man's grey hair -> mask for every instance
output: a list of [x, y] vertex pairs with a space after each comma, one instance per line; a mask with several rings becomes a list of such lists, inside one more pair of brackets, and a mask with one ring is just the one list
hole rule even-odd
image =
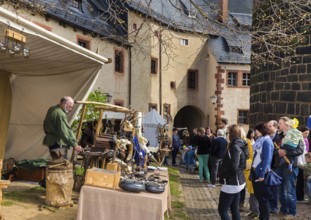
[[61, 98], [60, 103], [67, 103], [69, 101], [73, 101], [73, 99], [69, 96], [65, 96]]
[[223, 129], [218, 129], [217, 133], [217, 137], [225, 137], [226, 135], [226, 131]]

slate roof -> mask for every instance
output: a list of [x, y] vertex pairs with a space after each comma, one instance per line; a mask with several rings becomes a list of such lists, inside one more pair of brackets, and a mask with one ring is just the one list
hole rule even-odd
[[125, 44], [127, 43], [122, 36], [127, 36], [127, 31], [123, 26], [123, 25], [110, 18], [112, 16], [105, 16], [105, 12], [107, 11], [107, 6], [106, 1], [89, 0], [85, 1], [81, 1], [81, 7], [77, 8], [72, 5], [71, 1], [51, 0], [23, 0], [24, 3], [40, 5], [44, 8], [44, 12], [46, 16], [51, 17], [63, 22], [71, 25], [89, 33], [96, 34], [107, 39], [115, 41], [121, 43]]
[[[218, 34], [214, 30], [214, 24], [207, 21], [199, 12], [194, 6], [190, 4], [189, 0], [128, 0], [127, 3], [128, 7], [141, 13], [148, 15], [155, 20], [162, 23], [167, 25], [168, 28], [177, 29], [183, 31], [198, 32], [204, 34]], [[217, 18], [217, 14], [215, 14], [213, 10], [209, 4], [201, 4], [203, 0], [194, 0], [201, 8], [212, 20]], [[189, 16], [189, 13], [194, 16], [196, 17]]]
[[[246, 44], [246, 45], [240, 44], [242, 43], [236, 43], [238, 44], [237, 48], [242, 48], [241, 52], [239, 51], [235, 51], [233, 48], [231, 52], [228, 42], [224, 37], [218, 36], [216, 37], [212, 37], [210, 38], [208, 43], [218, 63], [222, 63], [243, 64], [250, 64], [250, 46]], [[242, 42], [250, 42], [251, 40], [251, 36], [239, 36], [239, 41]]]
[[[210, 37], [208, 41], [208, 45], [210, 46], [212, 52], [216, 59], [218, 63], [244, 64], [250, 64], [251, 60], [251, 36], [246, 31], [236, 32], [228, 31], [228, 29], [222, 29], [221, 35]], [[252, 16], [249, 14], [234, 13], [230, 13], [230, 21], [228, 22], [233, 22], [236, 26], [240, 26], [246, 28], [250, 28], [252, 20]]]
[[[80, 29], [123, 44], [127, 46], [127, 9], [141, 13], [165, 25], [169, 28], [181, 31], [197, 32], [199, 33], [213, 36], [208, 43], [214, 55], [219, 63], [235, 63], [250, 64], [250, 53], [251, 41], [249, 36], [240, 32], [233, 33], [226, 27], [217, 21], [218, 15], [218, 0], [193, 0], [200, 8], [209, 19], [206, 19], [189, 0], [87, 0], [81, 0], [81, 8], [72, 7], [72, 1], [56, 0], [23, 0], [27, 3], [40, 4], [44, 7], [46, 15], [74, 26]], [[251, 24], [252, 18], [251, 16], [252, 0], [229, 0], [229, 11], [228, 24], [233, 28], [243, 29], [248, 28]], [[122, 15], [116, 20], [113, 15], [114, 6], [122, 9]], [[113, 5], [112, 7], [110, 1]]]
[[[219, 5], [219, 0], [211, 0], [207, 2], [206, 0], [193, 0], [211, 20], [208, 20], [192, 5], [189, 0], [166, 0], [162, 1], [158, 0], [128, 0], [127, 3], [130, 8], [143, 14], [147, 14], [154, 19], [169, 26], [169, 27], [184, 31], [196, 32], [204, 34], [212, 35], [208, 43], [218, 63], [250, 64], [251, 46], [251, 38], [247, 32], [251, 25], [252, 21], [251, 11], [252, 9], [252, 0], [228, 0], [229, 9], [228, 24], [230, 28], [240, 30], [237, 32], [232, 32], [225, 26], [217, 22]], [[188, 16], [189, 11], [195, 14], [195, 18]]]

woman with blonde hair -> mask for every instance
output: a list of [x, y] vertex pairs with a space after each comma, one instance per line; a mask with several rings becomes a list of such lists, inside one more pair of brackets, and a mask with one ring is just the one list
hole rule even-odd
[[231, 125], [229, 128], [229, 139], [230, 143], [222, 163], [220, 171], [220, 181], [223, 185], [222, 184], [219, 200], [218, 211], [220, 216], [222, 220], [227, 220], [231, 219], [228, 213], [229, 208], [232, 216], [232, 219], [236, 220], [240, 220], [239, 204], [240, 192], [245, 186], [245, 179], [243, 171], [246, 166], [246, 159], [244, 153], [242, 149], [246, 142], [241, 139], [241, 131], [238, 125]]

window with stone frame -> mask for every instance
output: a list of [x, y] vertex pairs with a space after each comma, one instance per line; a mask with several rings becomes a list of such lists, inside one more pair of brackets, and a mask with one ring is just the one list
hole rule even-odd
[[133, 23], [132, 27], [134, 32], [135, 31], [137, 30], [137, 24], [135, 23]]
[[51, 32], [52, 31], [52, 27], [46, 25], [36, 21], [32, 21], [32, 22], [41, 27], [45, 29], [46, 29], [46, 30]]
[[155, 103], [149, 103], [148, 109], [150, 112], [153, 108], [154, 109], [157, 111], [157, 104]]
[[117, 50], [116, 48], [115, 53], [115, 72], [122, 73], [124, 73], [124, 52], [121, 50]]
[[82, 6], [82, 0], [72, 0], [71, 5], [72, 6], [75, 8], [79, 9], [81, 12]]
[[120, 106], [123, 107], [124, 105], [124, 100], [114, 100], [114, 105]]
[[176, 82], [175, 81], [171, 81], [170, 84], [170, 88], [172, 89], [176, 89]]
[[244, 86], [250, 86], [250, 73], [243, 73], [242, 84]]
[[158, 69], [158, 59], [156, 58], [151, 58], [151, 74], [155, 74], [156, 76]]
[[249, 124], [249, 111], [247, 110], [238, 110], [238, 120], [237, 124]]
[[188, 70], [188, 89], [197, 89], [198, 75], [198, 71], [196, 70]]
[[187, 39], [180, 39], [180, 45], [184, 46], [188, 46], [189, 44], [189, 40]]
[[171, 104], [165, 103], [163, 105], [163, 117], [168, 121], [170, 121], [172, 116], [171, 115]]
[[238, 86], [238, 72], [228, 72], [227, 77], [227, 85], [230, 86]]
[[90, 40], [83, 38], [79, 36], [77, 36], [77, 44], [82, 47], [87, 49], [90, 50]]

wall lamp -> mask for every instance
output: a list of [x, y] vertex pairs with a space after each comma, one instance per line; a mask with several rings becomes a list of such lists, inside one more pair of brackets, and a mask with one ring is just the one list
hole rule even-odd
[[104, 94], [106, 98], [106, 102], [110, 103], [110, 102], [112, 99], [112, 95], [111, 95], [108, 93], [102, 93]]
[[212, 104], [216, 104], [217, 102], [217, 96], [215, 95], [214, 95], [210, 96], [210, 97]]

